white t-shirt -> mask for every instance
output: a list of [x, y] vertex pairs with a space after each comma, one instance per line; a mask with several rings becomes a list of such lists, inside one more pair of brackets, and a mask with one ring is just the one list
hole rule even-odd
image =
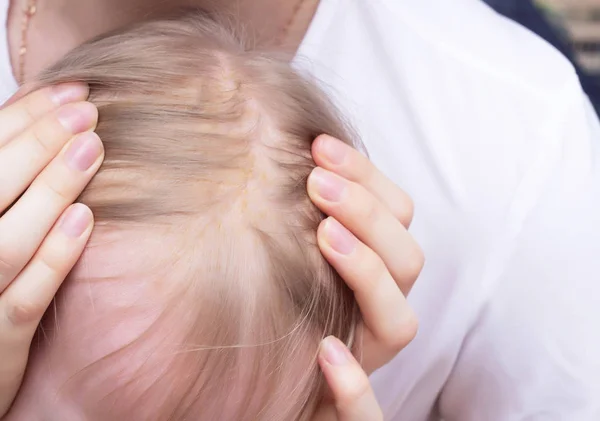
[[[411, 231], [424, 249], [428, 262], [409, 299], [420, 318], [420, 331], [413, 343], [388, 365], [371, 377], [387, 421], [425, 421], [440, 413], [446, 421], [600, 421], [600, 279], [600, 125], [568, 61], [535, 35], [499, 16], [476, 0], [323, 0], [295, 63], [312, 71], [354, 120], [374, 163], [414, 198], [417, 210]], [[0, 99], [5, 98], [15, 89], [3, 44], [0, 65]]]

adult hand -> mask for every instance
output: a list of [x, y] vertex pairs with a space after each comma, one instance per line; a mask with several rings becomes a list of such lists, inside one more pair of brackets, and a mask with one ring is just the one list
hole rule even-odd
[[63, 281], [81, 254], [92, 230], [93, 219], [90, 209], [80, 204], [72, 204], [99, 168], [103, 157], [103, 147], [98, 137], [91, 131], [97, 123], [97, 109], [86, 101], [88, 94], [87, 87], [76, 84], [66, 84], [26, 94], [19, 93], [0, 110], [0, 418], [7, 412], [20, 386], [28, 359], [30, 344], [42, 317]]
[[[417, 330], [417, 321], [405, 298], [423, 267], [424, 259], [422, 251], [407, 230], [413, 216], [413, 204], [409, 197], [390, 180], [377, 170], [367, 158], [351, 147], [333, 138], [323, 135], [316, 139], [313, 145], [313, 157], [318, 166], [308, 179], [308, 192], [313, 202], [329, 217], [323, 221], [318, 231], [318, 242], [323, 255], [338, 272], [353, 291], [363, 316], [363, 324], [360, 328], [363, 372], [357, 370], [353, 363], [334, 370], [323, 369], [337, 400], [335, 404], [339, 421], [377, 420], [378, 412], [354, 417], [345, 414], [349, 411], [356, 414], [356, 408], [362, 407], [360, 395], [368, 402], [375, 402], [367, 382], [364, 386], [366, 376], [389, 361], [413, 339]], [[357, 385], [345, 385], [342, 379], [336, 395], [331, 373], [338, 373], [338, 379], [353, 378]], [[352, 392], [357, 387], [360, 393]]]
[[383, 415], [370, 384], [367, 374], [342, 342], [333, 337], [328, 337], [322, 342], [319, 357], [319, 363], [328, 385], [330, 394], [319, 407], [312, 421], [383, 421]]

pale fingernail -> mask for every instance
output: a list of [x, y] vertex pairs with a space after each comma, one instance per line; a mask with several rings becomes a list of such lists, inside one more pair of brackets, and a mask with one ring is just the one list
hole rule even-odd
[[346, 184], [343, 179], [317, 166], [312, 172], [309, 179], [314, 183], [318, 194], [324, 199], [332, 202], [336, 202], [340, 200], [346, 188]]
[[89, 94], [89, 90], [88, 86], [84, 84], [74, 83], [67, 83], [53, 86], [50, 91], [51, 97], [53, 101], [58, 105], [63, 105], [70, 102], [81, 101], [87, 99]]
[[336, 220], [330, 217], [325, 221], [325, 235], [327, 243], [337, 252], [344, 255], [349, 255], [354, 251], [358, 242], [355, 236]]
[[93, 132], [87, 132], [77, 136], [70, 145], [65, 153], [65, 158], [68, 166], [72, 169], [84, 172], [88, 170], [98, 159], [101, 155], [103, 150], [102, 144], [97, 134]]
[[73, 133], [79, 133], [92, 128], [95, 122], [97, 114], [96, 108], [90, 102], [79, 102], [81, 103], [69, 104], [61, 108], [58, 112], [58, 118], [63, 127]]
[[321, 341], [320, 352], [321, 357], [325, 359], [329, 364], [336, 366], [340, 366], [349, 364], [352, 360], [349, 350], [336, 338], [332, 336], [330, 336]]
[[60, 229], [68, 236], [74, 238], [78, 238], [85, 232], [92, 222], [92, 215], [90, 210], [85, 205], [79, 204], [75, 204], [69, 207], [63, 216], [60, 225]]
[[320, 149], [329, 162], [336, 165], [339, 165], [343, 163], [348, 153], [348, 146], [343, 143], [337, 139], [329, 136], [321, 136], [319, 141], [321, 142]]

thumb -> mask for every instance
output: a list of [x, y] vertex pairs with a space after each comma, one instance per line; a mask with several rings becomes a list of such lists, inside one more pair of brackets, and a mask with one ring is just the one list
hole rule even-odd
[[330, 390], [338, 421], [383, 421], [383, 415], [372, 389], [367, 375], [346, 346], [335, 337], [328, 337], [322, 341], [318, 360], [327, 382]]

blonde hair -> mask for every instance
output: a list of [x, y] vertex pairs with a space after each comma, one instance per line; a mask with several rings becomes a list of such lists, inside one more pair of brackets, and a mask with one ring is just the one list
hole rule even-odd
[[[165, 311], [153, 326], [168, 334], [168, 346], [153, 351], [162, 355], [161, 366], [144, 367], [133, 377], [116, 382], [106, 375], [102, 386], [114, 385], [115, 390], [100, 397], [86, 397], [84, 410], [95, 415], [87, 419], [136, 420], [224, 420], [279, 421], [308, 420], [324, 393], [324, 384], [316, 359], [320, 339], [333, 334], [351, 347], [359, 315], [353, 294], [322, 257], [316, 244], [316, 229], [324, 216], [312, 205], [306, 192], [306, 179], [315, 165], [311, 156], [311, 143], [323, 132], [356, 146], [354, 139], [333, 105], [311, 80], [295, 71], [285, 58], [248, 48], [236, 33], [207, 15], [196, 14], [145, 23], [95, 39], [72, 51], [38, 78], [42, 85], [79, 81], [91, 85], [90, 101], [99, 107], [98, 133], [105, 145], [106, 157], [103, 167], [79, 199], [91, 207], [97, 220], [97, 237], [105, 230], [153, 231], [169, 245], [167, 256], [150, 256], [147, 268], [123, 268], [150, 273], [168, 287]], [[105, 370], [123, 353], [114, 352], [78, 374], [84, 378], [91, 370]]]

